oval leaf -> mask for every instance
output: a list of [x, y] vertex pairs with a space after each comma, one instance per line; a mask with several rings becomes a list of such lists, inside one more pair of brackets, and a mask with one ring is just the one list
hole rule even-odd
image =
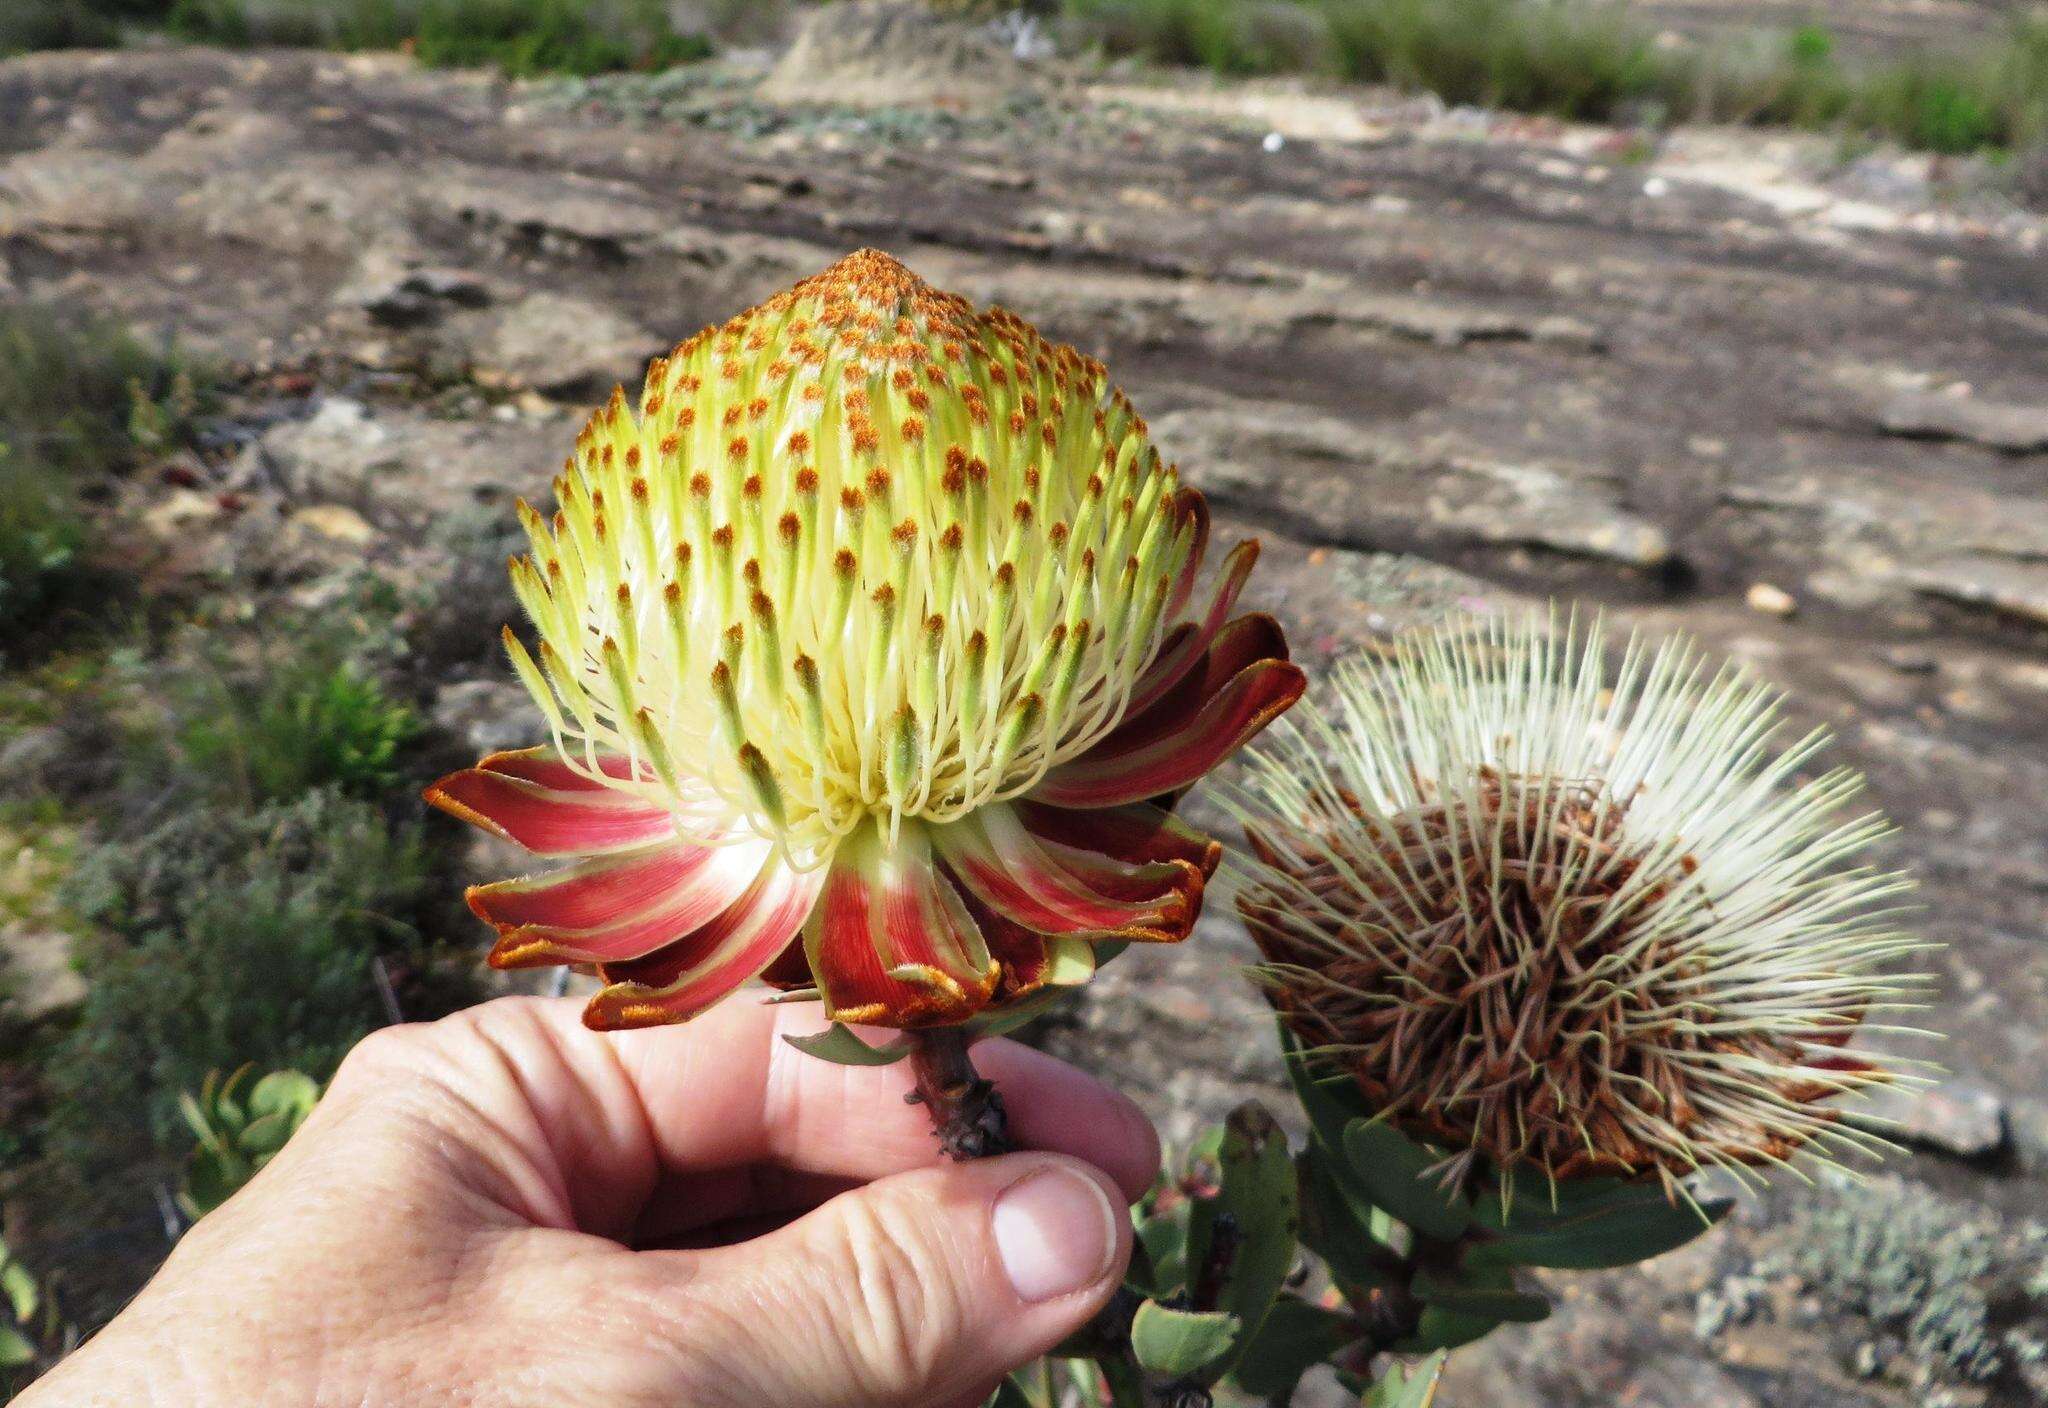
[[1131, 1328], [1131, 1347], [1141, 1367], [1152, 1373], [1182, 1377], [1196, 1375], [1225, 1356], [1230, 1350], [1241, 1324], [1236, 1316], [1222, 1311], [1203, 1312], [1174, 1310], [1147, 1299], [1137, 1310]]
[[1455, 1239], [1471, 1221], [1471, 1203], [1462, 1196], [1446, 1192], [1429, 1171], [1440, 1158], [1381, 1121], [1354, 1120], [1345, 1127], [1342, 1147], [1347, 1168], [1356, 1184], [1378, 1206], [1423, 1235], [1443, 1240]]
[[1231, 1377], [1237, 1387], [1251, 1396], [1285, 1404], [1289, 1400], [1302, 1374], [1336, 1354], [1361, 1335], [1354, 1318], [1292, 1297], [1283, 1297], [1271, 1307], [1262, 1325], [1248, 1343]]
[[1299, 1042], [1283, 1025], [1281, 1039], [1285, 1070], [1297, 1097], [1313, 1128], [1333, 1149], [1341, 1148], [1345, 1127], [1354, 1119], [1371, 1119], [1373, 1112], [1366, 1105], [1354, 1081], [1340, 1072], [1333, 1073], [1320, 1069], [1308, 1058]]
[[870, 1046], [845, 1025], [834, 1023], [823, 1032], [807, 1037], [784, 1035], [783, 1040], [808, 1055], [845, 1066], [886, 1066], [900, 1060], [911, 1052], [909, 1043], [899, 1039], [880, 1047]]
[[1545, 1297], [1516, 1290], [1507, 1275], [1490, 1276], [1484, 1271], [1469, 1273], [1467, 1277], [1450, 1277], [1424, 1270], [1417, 1273], [1411, 1283], [1414, 1293], [1427, 1304], [1455, 1312], [1484, 1317], [1498, 1322], [1535, 1323], [1548, 1318], [1553, 1307]]
[[20, 1263], [6, 1258], [4, 1247], [0, 1247], [0, 1295], [4, 1295], [16, 1320], [25, 1324], [33, 1318], [40, 1304], [40, 1288], [27, 1268]]
[[1465, 1266], [1477, 1268], [1520, 1265], [1579, 1270], [1612, 1268], [1632, 1265], [1689, 1243], [1722, 1219], [1733, 1206], [1731, 1199], [1712, 1200], [1697, 1207], [1669, 1204], [1660, 1197], [1649, 1201], [1631, 1200], [1552, 1223], [1542, 1229], [1508, 1235], [1477, 1245], [1466, 1255]]
[[311, 1112], [319, 1098], [319, 1083], [300, 1071], [282, 1070], [265, 1075], [251, 1091], [248, 1102], [251, 1114], [257, 1118], [278, 1114], [294, 1115], [294, 1125]]
[[[1201, 1298], [1205, 1293], [1202, 1283], [1214, 1247], [1222, 1274], [1213, 1307], [1231, 1313], [1246, 1331], [1230, 1358], [1215, 1370], [1217, 1378], [1230, 1367], [1243, 1345], [1258, 1329], [1296, 1261], [1299, 1224], [1296, 1176], [1286, 1137], [1271, 1113], [1256, 1102], [1248, 1102], [1229, 1114], [1218, 1156], [1221, 1166], [1220, 1190], [1215, 1197], [1197, 1200], [1190, 1215], [1186, 1269], [1190, 1292]], [[1232, 1245], [1224, 1248], [1217, 1239], [1227, 1235]]]
[[1362, 1398], [1362, 1408], [1430, 1408], [1445, 1364], [1446, 1352], [1439, 1351], [1412, 1368], [1396, 1365]]
[[1370, 1218], [1375, 1210], [1341, 1186], [1334, 1168], [1339, 1162], [1318, 1140], [1313, 1140], [1297, 1161], [1303, 1201], [1301, 1212], [1302, 1240], [1328, 1267], [1333, 1279], [1355, 1305], [1373, 1290], [1390, 1290], [1400, 1282], [1393, 1268], [1399, 1260], [1393, 1251], [1370, 1231]]
[[6, 1326], [0, 1326], [0, 1369], [21, 1367], [36, 1362], [38, 1356], [34, 1346], [18, 1332]]
[[1454, 1349], [1480, 1339], [1504, 1322], [1498, 1318], [1426, 1305], [1420, 1315], [1417, 1333], [1391, 1346], [1395, 1352], [1412, 1353]]

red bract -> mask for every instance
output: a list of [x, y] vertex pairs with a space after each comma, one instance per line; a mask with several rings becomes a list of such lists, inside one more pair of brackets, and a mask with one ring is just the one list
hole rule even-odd
[[833, 1019], [903, 1027], [958, 1024], [1090, 977], [1102, 944], [1179, 941], [1192, 929], [1221, 848], [1171, 815], [1172, 801], [1298, 699], [1305, 683], [1271, 617], [1233, 614], [1257, 545], [1232, 550], [1206, 603], [1192, 612], [1210, 526], [1201, 495], [1182, 487], [1098, 362], [1046, 341], [1014, 316], [933, 291], [886, 256], [865, 252], [681, 347], [650, 369], [637, 416], [617, 394], [579, 436], [551, 521], [521, 506], [534, 549], [512, 573], [539, 640], [532, 653], [507, 631], [508, 651], [554, 736], [551, 746], [493, 756], [430, 787], [428, 800], [567, 868], [472, 889], [470, 906], [499, 932], [494, 965], [589, 964], [606, 980], [586, 1019], [601, 1029], [684, 1021], [753, 977], [821, 997]]

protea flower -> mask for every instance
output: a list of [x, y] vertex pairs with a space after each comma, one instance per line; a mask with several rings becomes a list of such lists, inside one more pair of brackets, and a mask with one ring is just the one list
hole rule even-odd
[[1510, 1181], [1518, 1169], [1556, 1181], [1597, 1175], [1677, 1177], [1707, 1165], [1742, 1168], [1871, 1141], [1822, 1101], [1898, 1077], [1892, 1068], [1842, 1048], [1866, 1014], [1895, 1002], [1915, 982], [1878, 969], [1918, 945], [1892, 928], [1904, 877], [1858, 863], [1887, 827], [1876, 815], [1838, 819], [1861, 779], [1842, 768], [1800, 780], [1824, 737], [1814, 733], [1782, 747], [1774, 692], [1731, 668], [1713, 670], [1686, 644], [1628, 644], [1610, 677], [1602, 639], [1534, 619], [1456, 622], [1402, 639], [1386, 657], [1342, 666], [1317, 708], [1305, 709], [1249, 755], [1245, 781], [1229, 795], [1255, 854], [1239, 900], [1283, 1019], [1314, 1059], [1347, 1068], [1369, 1104], [1405, 1134], [1446, 1151], [1445, 1177], [1466, 1174], [1482, 1158]]
[[1208, 604], [1189, 616], [1208, 535], [1206, 507], [1149, 444], [1145, 424], [1095, 360], [1049, 342], [1016, 316], [931, 289], [888, 255], [865, 250], [654, 361], [636, 406], [620, 392], [586, 424], [559, 478], [552, 519], [520, 505], [533, 550], [510, 570], [539, 642], [531, 654], [508, 627], [505, 647], [552, 732], [551, 746], [495, 755], [430, 787], [431, 802], [568, 867], [470, 890], [470, 907], [499, 931], [494, 966], [593, 965], [606, 984], [585, 1015], [599, 1029], [684, 1021], [753, 977], [821, 997], [833, 1019], [903, 1027], [947, 1025], [1092, 974], [1098, 942], [1179, 940], [1190, 931], [1220, 848], [1170, 815], [1170, 800], [1291, 704], [1305, 685], [1270, 617], [1230, 615], [1257, 552], [1249, 541], [1229, 553]]

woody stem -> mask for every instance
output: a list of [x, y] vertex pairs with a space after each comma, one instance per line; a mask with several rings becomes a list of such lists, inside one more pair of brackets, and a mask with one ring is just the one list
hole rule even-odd
[[939, 1027], [907, 1031], [916, 1089], [905, 1098], [925, 1106], [943, 1151], [957, 1162], [1005, 1153], [1013, 1149], [1003, 1102], [993, 1083], [980, 1076], [970, 1059], [968, 1035], [956, 1027]]

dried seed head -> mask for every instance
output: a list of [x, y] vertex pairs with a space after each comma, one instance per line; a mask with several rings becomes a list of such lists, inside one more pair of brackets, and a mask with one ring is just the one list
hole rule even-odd
[[1860, 1022], [1910, 996], [1919, 979], [1879, 971], [1920, 945], [1894, 928], [1905, 877], [1858, 863], [1887, 826], [1878, 816], [1839, 817], [1862, 781], [1846, 769], [1801, 777], [1823, 737], [1781, 741], [1775, 692], [1730, 668], [1712, 671], [1688, 645], [1628, 643], [1610, 676], [1599, 630], [1532, 620], [1459, 622], [1405, 638], [1386, 657], [1341, 667], [1315, 703], [1269, 733], [1227, 799], [1252, 847], [1238, 906], [1262, 951], [1272, 999], [1297, 1037], [1321, 1059], [1344, 1067], [1396, 1128], [1447, 1151], [1447, 1177], [1483, 1159], [1505, 1177], [1682, 1176], [1706, 1165], [1740, 1169], [1879, 1144], [1823, 1101], [1901, 1077], [1876, 1057], [1843, 1049]]

